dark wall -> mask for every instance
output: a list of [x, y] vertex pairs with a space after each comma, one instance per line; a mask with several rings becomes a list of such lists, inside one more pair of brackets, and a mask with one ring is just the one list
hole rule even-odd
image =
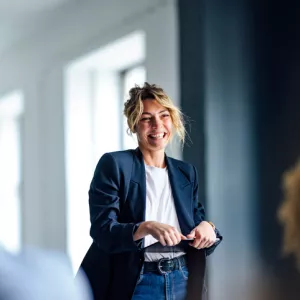
[[274, 291], [273, 299], [297, 299], [300, 291], [300, 278], [292, 260], [281, 257], [281, 231], [276, 215], [279, 203], [282, 199], [281, 188], [281, 177], [283, 172], [294, 163], [300, 154], [300, 81], [300, 10], [296, 1], [254, 1], [246, 0], [226, 1], [216, 0], [190, 1], [178, 0], [180, 42], [181, 98], [183, 111], [193, 119], [191, 132], [192, 146], [184, 148], [184, 159], [193, 163], [197, 166], [200, 175], [200, 198], [206, 205], [209, 218], [213, 219], [223, 232], [226, 239], [210, 260], [209, 277], [211, 299], [253, 299], [253, 289], [259, 290], [256, 285], [263, 282], [261, 289], [266, 289], [269, 280]]
[[[257, 177], [259, 192], [259, 200], [260, 207], [258, 214], [261, 229], [258, 233], [259, 239], [259, 250], [265, 262], [270, 266], [281, 286], [280, 293], [281, 299], [298, 299], [300, 290], [300, 278], [294, 267], [294, 260], [282, 259], [280, 246], [282, 239], [280, 226], [274, 217], [282, 199], [281, 188], [282, 173], [294, 163], [300, 155], [300, 36], [300, 7], [297, 1], [266, 1], [258, 2], [253, 3], [253, 42], [255, 46], [255, 63], [256, 67], [255, 78], [256, 120], [255, 126], [257, 143], [256, 147], [258, 171]], [[268, 235], [268, 240], [264, 237]]]
[[196, 166], [199, 173], [199, 196], [204, 205], [206, 200], [205, 189], [205, 166], [204, 147], [205, 129], [203, 116], [204, 112], [205, 91], [204, 86], [204, 51], [203, 39], [204, 29], [203, 24], [204, 18], [203, 1], [200, 0], [193, 4], [190, 11], [189, 4], [183, 1], [178, 1], [180, 45], [179, 51], [180, 53], [180, 76], [181, 102], [181, 106], [182, 110], [186, 116], [187, 126], [187, 130], [189, 134], [183, 153], [185, 159], [191, 162]]

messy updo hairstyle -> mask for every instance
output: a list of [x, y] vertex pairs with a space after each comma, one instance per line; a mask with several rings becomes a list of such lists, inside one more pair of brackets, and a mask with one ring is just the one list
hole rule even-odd
[[186, 132], [184, 124], [184, 120], [183, 115], [179, 108], [175, 106], [170, 98], [165, 92], [162, 88], [154, 84], [150, 84], [146, 81], [143, 86], [134, 85], [136, 87], [131, 88], [129, 92], [129, 99], [125, 102], [124, 107], [124, 114], [127, 118], [128, 130], [127, 129], [128, 134], [136, 133], [136, 126], [140, 119], [142, 115], [143, 111], [143, 100], [150, 99], [156, 100], [157, 102], [168, 110], [170, 114], [173, 126], [174, 131], [178, 136], [183, 145], [185, 140]]

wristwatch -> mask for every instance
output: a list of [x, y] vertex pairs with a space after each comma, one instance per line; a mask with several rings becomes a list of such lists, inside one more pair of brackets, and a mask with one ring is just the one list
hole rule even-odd
[[216, 228], [214, 224], [215, 223], [213, 223], [210, 221], [207, 222], [212, 226], [213, 230], [217, 229]]

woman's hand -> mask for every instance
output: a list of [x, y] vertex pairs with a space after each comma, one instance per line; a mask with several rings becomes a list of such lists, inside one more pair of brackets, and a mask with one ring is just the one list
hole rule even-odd
[[195, 240], [189, 244], [192, 246], [198, 249], [208, 248], [213, 245], [216, 241], [216, 235], [212, 225], [205, 221], [202, 221], [199, 225], [192, 230], [187, 236], [187, 238], [190, 238]]
[[174, 246], [180, 243], [181, 241], [186, 239], [186, 237], [179, 232], [175, 227], [165, 224], [153, 221], [148, 221], [141, 223], [141, 224], [134, 235], [134, 240], [137, 240], [142, 238], [149, 234], [153, 236], [156, 239], [164, 246]]

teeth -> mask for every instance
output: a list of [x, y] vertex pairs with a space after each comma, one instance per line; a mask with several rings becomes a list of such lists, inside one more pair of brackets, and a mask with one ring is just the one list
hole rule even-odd
[[152, 137], [155, 138], [162, 138], [164, 134], [162, 133], [158, 134], [149, 135]]

